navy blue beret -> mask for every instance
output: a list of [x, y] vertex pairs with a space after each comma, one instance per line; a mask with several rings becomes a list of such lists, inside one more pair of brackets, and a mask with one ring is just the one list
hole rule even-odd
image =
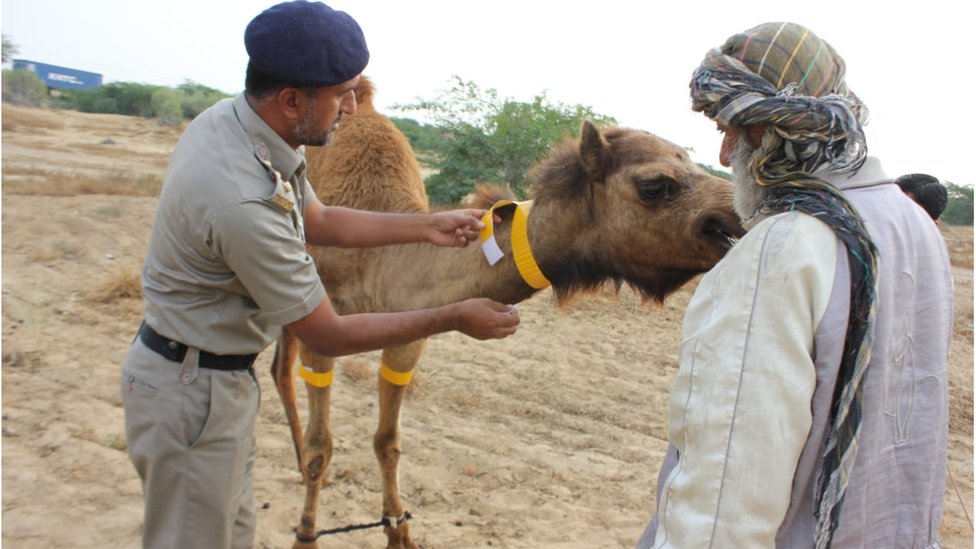
[[350, 80], [361, 73], [369, 60], [369, 54], [362, 30], [356, 21], [345, 12], [334, 10], [323, 3], [295, 0], [273, 5], [255, 17], [247, 26], [244, 37], [246, 50], [254, 66], [266, 74], [296, 86], [323, 87], [335, 85]]

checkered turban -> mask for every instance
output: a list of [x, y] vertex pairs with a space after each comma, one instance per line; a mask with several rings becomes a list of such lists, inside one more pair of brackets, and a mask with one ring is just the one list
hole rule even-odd
[[[810, 175], [820, 170], [842, 173], [858, 168], [863, 162], [867, 152], [862, 126], [866, 121], [869, 110], [845, 84], [845, 62], [828, 43], [803, 26], [792, 23], [766, 23], [729, 38], [724, 45], [708, 52], [700, 67], [695, 71], [690, 84], [693, 110], [702, 112], [723, 127], [739, 127], [760, 124], [767, 126], [766, 135], [751, 165], [759, 185], [774, 185], [786, 181], [797, 183], [797, 174]], [[822, 183], [812, 180], [808, 184], [821, 188]]]

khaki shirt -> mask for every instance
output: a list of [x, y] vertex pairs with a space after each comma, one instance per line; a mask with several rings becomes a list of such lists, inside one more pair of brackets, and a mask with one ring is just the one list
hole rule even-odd
[[326, 295], [313, 262], [305, 250], [302, 211], [314, 195], [306, 179], [303, 150], [295, 151], [250, 108], [243, 95], [221, 101], [197, 117], [187, 128], [176, 145], [164, 182], [142, 275], [145, 321], [160, 334], [197, 348], [219, 354], [245, 354], [261, 352], [280, 334], [280, 326], [299, 320], [312, 312]]

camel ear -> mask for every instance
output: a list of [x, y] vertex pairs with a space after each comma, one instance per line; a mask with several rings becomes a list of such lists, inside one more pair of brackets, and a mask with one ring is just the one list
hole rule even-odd
[[610, 166], [610, 144], [590, 120], [585, 120], [581, 126], [579, 150], [581, 163], [585, 171], [597, 181], [603, 181]]

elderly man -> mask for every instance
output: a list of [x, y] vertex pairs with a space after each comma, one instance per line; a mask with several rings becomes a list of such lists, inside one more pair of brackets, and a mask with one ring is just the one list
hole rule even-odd
[[707, 54], [690, 82], [693, 108], [715, 121], [724, 135], [721, 163], [732, 167], [736, 185], [735, 206], [751, 230], [701, 282], [686, 312], [678, 371], [671, 394], [668, 450], [659, 476], [656, 513], [637, 544], [638, 548], [807, 548], [937, 548], [945, 477], [947, 442], [947, 363], [952, 324], [952, 284], [946, 248], [935, 225], [884, 173], [878, 160], [868, 156], [862, 125], [868, 109], [845, 85], [845, 63], [832, 47], [803, 26], [789, 23], [765, 23], [733, 37]]
[[255, 521], [252, 490], [255, 421], [260, 397], [251, 364], [285, 326], [320, 354], [336, 355], [388, 347], [453, 329], [480, 339], [505, 337], [515, 332], [519, 314], [509, 306], [480, 298], [431, 309], [393, 313], [339, 316], [332, 307], [304, 243], [352, 248], [419, 241], [444, 246], [464, 246], [477, 236], [483, 211], [469, 210], [422, 214], [382, 214], [325, 206], [318, 201], [306, 179], [303, 144], [324, 145], [330, 140], [342, 115], [356, 112], [355, 88], [369, 57], [362, 31], [350, 16], [318, 2], [297, 1], [275, 5], [252, 19], [243, 36], [249, 58], [244, 93], [211, 107], [189, 125], [175, 149], [164, 182], [142, 276], [145, 319], [122, 367], [122, 390], [129, 455], [143, 483], [145, 509], [142, 546], [149, 548], [253, 548]]

